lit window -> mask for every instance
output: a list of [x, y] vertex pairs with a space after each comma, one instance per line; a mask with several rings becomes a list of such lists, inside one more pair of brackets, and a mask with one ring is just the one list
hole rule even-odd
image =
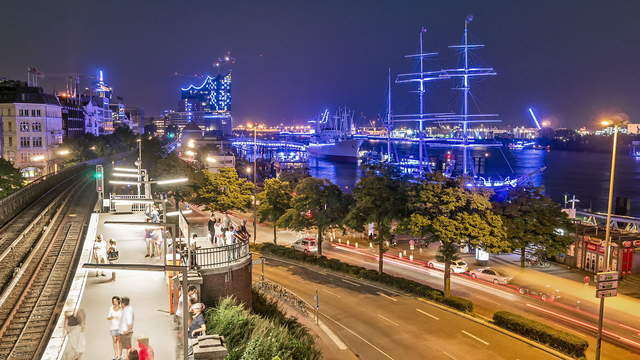
[[25, 121], [21, 122], [20, 123], [20, 131], [25, 132], [29, 132], [29, 123]]
[[38, 148], [42, 147], [42, 137], [32, 137], [32, 147]]
[[23, 148], [29, 148], [30, 146], [30, 138], [28, 137], [20, 137], [20, 147]]

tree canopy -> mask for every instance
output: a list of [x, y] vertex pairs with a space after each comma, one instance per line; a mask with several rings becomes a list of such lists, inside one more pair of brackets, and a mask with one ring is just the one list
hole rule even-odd
[[287, 228], [298, 231], [302, 230], [315, 228], [318, 232], [318, 244], [319, 254], [322, 255], [322, 242], [324, 231], [330, 227], [340, 224], [346, 215], [349, 204], [348, 199], [342, 192], [338, 186], [325, 179], [313, 178], [309, 177], [304, 179], [296, 186], [291, 203], [291, 208], [287, 210], [283, 216], [278, 220], [278, 225]]
[[193, 201], [199, 205], [204, 205], [208, 211], [226, 212], [233, 210], [238, 210], [245, 211], [251, 207], [252, 201], [252, 192], [255, 186], [245, 179], [239, 177], [235, 169], [231, 168], [221, 168], [216, 174], [202, 169], [203, 181], [199, 188]]
[[292, 194], [292, 189], [289, 183], [276, 178], [264, 180], [264, 190], [258, 194], [258, 201], [259, 203], [257, 211], [261, 222], [268, 221], [273, 223], [274, 238], [273, 239], [275, 244], [277, 241], [277, 222], [291, 206]]
[[19, 189], [24, 185], [24, 180], [19, 170], [20, 169], [15, 168], [11, 162], [5, 159], [0, 158], [0, 198], [3, 198], [14, 192]]
[[505, 224], [511, 249], [521, 249], [521, 266], [525, 267], [525, 248], [530, 245], [540, 248], [548, 255], [554, 255], [565, 251], [573, 240], [557, 229], [567, 229], [570, 222], [560, 206], [542, 193], [541, 188], [530, 186], [514, 188], [509, 194], [507, 201], [494, 203], [494, 211], [501, 216]]

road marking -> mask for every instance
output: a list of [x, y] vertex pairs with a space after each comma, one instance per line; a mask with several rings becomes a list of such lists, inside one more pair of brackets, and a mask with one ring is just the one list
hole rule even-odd
[[323, 313], [321, 313], [323, 316], [332, 321], [344, 329], [364, 342], [391, 360], [395, 360], [392, 357], [365, 339], [363, 338], [352, 330], [327, 315]]
[[377, 316], [396, 326], [400, 326], [399, 324], [379, 314], [377, 314]]
[[416, 308], [417, 311], [436, 320], [439, 320], [439, 318], [435, 316], [420, 309], [418, 309]]
[[340, 279], [343, 281], [352, 285], [359, 287], [361, 285], [356, 283], [355, 283], [351, 281], [344, 279]]
[[321, 291], [321, 292], [325, 292], [330, 294], [339, 298], [341, 298], [341, 296], [331, 291], [324, 289], [322, 290]]
[[456, 358], [446, 352], [442, 351], [444, 352], [442, 353], [448, 357], [453, 360], [457, 360]]
[[333, 341], [340, 350], [345, 350], [348, 348], [347, 347], [335, 333], [330, 329], [321, 321], [320, 320], [318, 324], [320, 328], [320, 329]]
[[391, 300], [395, 302], [397, 302], [397, 299], [391, 297], [383, 293], [379, 292], [377, 292], [377, 294]]
[[464, 330], [462, 330], [462, 334], [463, 333], [472, 338], [486, 345], [489, 345], [489, 343], [483, 340], [468, 332]]

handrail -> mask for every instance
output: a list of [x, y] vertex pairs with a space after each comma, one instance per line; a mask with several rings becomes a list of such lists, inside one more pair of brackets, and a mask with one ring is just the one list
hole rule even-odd
[[195, 249], [192, 254], [195, 258], [195, 266], [201, 269], [208, 269], [221, 268], [242, 262], [247, 258], [251, 258], [248, 241], [240, 241], [230, 245], [206, 248]]

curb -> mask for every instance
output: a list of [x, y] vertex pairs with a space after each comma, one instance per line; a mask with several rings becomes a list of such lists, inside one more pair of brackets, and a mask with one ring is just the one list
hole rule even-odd
[[[573, 357], [563, 354], [556, 350], [543, 344], [539, 343], [507, 330], [493, 324], [490, 319], [474, 313], [471, 315], [420, 297], [409, 295], [402, 291], [392, 290], [381, 284], [373, 283], [369, 281], [339, 273], [332, 270], [322, 268], [312, 264], [306, 264], [293, 260], [285, 259], [272, 255], [264, 256], [262, 253], [253, 251], [252, 254], [260, 254], [261, 257], [293, 265], [300, 266], [312, 271], [320, 273], [329, 273], [338, 277], [345, 278], [353, 281], [357, 281], [364, 284], [391, 292], [398, 295], [407, 296], [436, 307], [444, 311], [460, 316], [489, 328], [539, 349], [555, 357], [566, 360], [576, 360]], [[316, 268], [324, 270], [319, 272]]]

